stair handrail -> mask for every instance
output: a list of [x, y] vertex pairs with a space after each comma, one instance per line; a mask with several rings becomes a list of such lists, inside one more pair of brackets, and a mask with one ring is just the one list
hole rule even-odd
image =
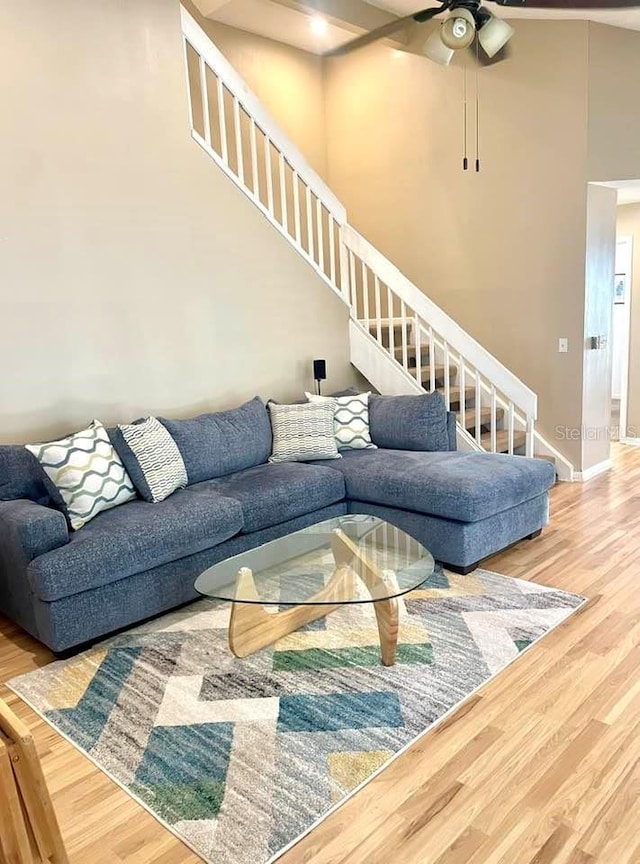
[[241, 76], [219, 50], [187, 10], [180, 6], [183, 37], [193, 48], [211, 70], [223, 81], [225, 86], [237, 99], [246, 112], [262, 130], [279, 151], [283, 153], [288, 163], [312, 190], [321, 201], [339, 225], [346, 223], [346, 209], [282, 129], [266, 110], [260, 101]]

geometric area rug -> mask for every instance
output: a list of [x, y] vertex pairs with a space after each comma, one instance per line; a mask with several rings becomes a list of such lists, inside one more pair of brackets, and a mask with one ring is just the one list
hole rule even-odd
[[347, 605], [244, 660], [233, 657], [226, 641], [230, 604], [203, 600], [107, 640], [80, 655], [13, 679], [8, 685], [54, 727], [206, 861], [215, 864], [266, 864], [276, 859], [405, 748], [518, 657], [520, 653], [570, 616], [585, 601], [577, 595], [478, 569], [465, 577], [437, 569], [420, 588], [401, 598], [400, 629], [396, 666], [382, 667], [373, 605]]

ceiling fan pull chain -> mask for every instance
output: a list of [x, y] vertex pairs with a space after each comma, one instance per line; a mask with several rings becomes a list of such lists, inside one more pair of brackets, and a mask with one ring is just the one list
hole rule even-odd
[[468, 171], [467, 139], [467, 109], [468, 105], [467, 92], [467, 66], [465, 62], [463, 66], [463, 170]]
[[479, 129], [479, 106], [480, 102], [479, 97], [479, 43], [476, 37], [476, 70], [475, 74], [476, 80], [476, 148], [475, 171], [480, 172], [480, 163], [479, 142], [480, 138]]

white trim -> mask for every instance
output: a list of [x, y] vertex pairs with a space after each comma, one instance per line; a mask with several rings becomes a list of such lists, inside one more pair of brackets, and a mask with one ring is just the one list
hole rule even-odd
[[640, 437], [628, 437], [620, 439], [619, 443], [629, 446], [640, 446]]
[[578, 472], [574, 472], [573, 479], [576, 482], [587, 482], [601, 474], [610, 470], [614, 466], [610, 458], [606, 460], [598, 463], [585, 471]]
[[255, 94], [251, 91], [246, 83], [185, 8], [180, 6], [182, 31], [186, 40], [216, 75], [223, 80], [225, 86], [235, 97], [248, 114], [282, 154], [290, 165], [323, 203], [339, 224], [346, 222], [346, 209], [315, 171], [310, 166], [298, 149], [269, 114]]
[[[582, 602], [577, 606], [563, 619], [540, 635], [496, 672], [491, 675], [396, 752], [374, 772], [324, 813], [297, 837], [267, 860], [263, 864], [274, 864], [279, 858], [296, 845], [343, 805], [420, 740], [444, 722], [494, 679], [502, 674], [540, 641], [565, 623], [582, 608], [590, 600], [582, 595], [573, 595], [582, 598]], [[14, 689], [10, 680], [4, 684], [53, 730], [90, 761], [94, 766], [111, 780], [171, 833], [208, 864], [215, 864], [212, 858], [204, 858], [201, 851], [196, 849], [187, 839], [164, 820], [146, 803], [135, 794], [82, 747], [50, 721], [30, 700]], [[491, 571], [484, 572], [504, 578], [511, 578]], [[97, 643], [90, 650], [97, 648], [102, 643]], [[65, 663], [70, 661], [53, 661]]]

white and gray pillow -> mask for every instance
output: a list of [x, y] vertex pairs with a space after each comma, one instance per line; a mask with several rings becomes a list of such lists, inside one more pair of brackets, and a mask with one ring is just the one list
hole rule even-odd
[[63, 439], [43, 444], [26, 445], [26, 449], [36, 457], [49, 478], [59, 492], [64, 504], [71, 527], [77, 531], [99, 513], [136, 498], [134, 486], [101, 421], [94, 420], [89, 427]]
[[137, 487], [142, 497], [152, 503], [161, 502], [178, 489], [186, 487], [188, 480], [185, 464], [177, 445], [170, 433], [156, 417], [150, 417], [141, 422], [117, 426], [128, 450], [127, 459], [134, 459], [137, 464], [130, 469], [133, 476], [138, 478]]
[[342, 458], [338, 452], [334, 431], [335, 400], [331, 399], [327, 402], [320, 404], [313, 403], [286, 405], [269, 402], [268, 406], [270, 414], [273, 436], [273, 448], [269, 461], [273, 463], [282, 462], [300, 462]]
[[306, 392], [306, 396], [310, 403], [320, 404], [330, 402], [335, 403], [334, 424], [334, 432], [337, 444], [338, 450], [357, 449], [369, 449], [377, 447], [371, 440], [369, 421], [369, 402], [370, 392], [333, 397], [324, 397]]

